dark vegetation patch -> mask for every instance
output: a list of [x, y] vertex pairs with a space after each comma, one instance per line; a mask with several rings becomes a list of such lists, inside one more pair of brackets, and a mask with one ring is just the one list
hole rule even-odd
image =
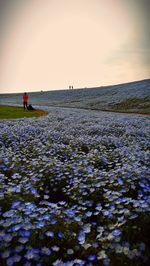
[[146, 98], [130, 98], [115, 104], [111, 105], [111, 107], [113, 110], [114, 112], [115, 110], [118, 111], [136, 112], [148, 114], [150, 113], [150, 98], [148, 97], [144, 97]]

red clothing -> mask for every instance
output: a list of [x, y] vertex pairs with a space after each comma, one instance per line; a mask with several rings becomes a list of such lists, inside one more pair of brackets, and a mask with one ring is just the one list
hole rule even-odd
[[28, 101], [28, 95], [23, 95], [23, 101], [26, 102]]

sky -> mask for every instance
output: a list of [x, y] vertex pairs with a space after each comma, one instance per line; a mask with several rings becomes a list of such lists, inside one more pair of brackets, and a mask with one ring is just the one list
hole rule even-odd
[[68, 89], [71, 84], [75, 88], [94, 87], [122, 83], [150, 78], [150, 22], [149, 18], [150, 0], [0, 0], [0, 93], [40, 91], [63, 89]]

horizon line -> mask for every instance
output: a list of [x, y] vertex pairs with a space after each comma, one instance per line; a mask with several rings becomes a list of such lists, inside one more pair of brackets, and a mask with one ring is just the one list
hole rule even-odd
[[149, 78], [141, 79], [143, 80], [139, 79], [141, 80], [136, 80], [120, 83], [107, 85], [103, 85], [91, 87], [73, 87], [73, 89], [69, 89], [69, 87], [65, 89], [63, 88], [64, 89], [59, 89], [43, 90], [43, 89], [35, 91], [30, 91], [28, 92], [27, 90], [23, 92], [11, 92], [1, 93], [0, 91], [0, 95], [9, 94], [23, 94], [25, 92], [29, 94], [31, 93], [35, 93], [50, 92], [66, 91], [78, 90], [89, 89], [100, 88], [109, 87], [123, 85], [131, 83], [140, 82], [148, 80], [150, 80], [150, 76]]

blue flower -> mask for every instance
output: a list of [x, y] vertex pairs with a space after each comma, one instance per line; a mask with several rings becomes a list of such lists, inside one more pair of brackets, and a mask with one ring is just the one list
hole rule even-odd
[[75, 221], [80, 222], [81, 221], [81, 217], [77, 216], [75, 216], [74, 219]]
[[35, 188], [31, 188], [30, 192], [35, 195], [37, 194], [37, 189]]
[[17, 254], [16, 254], [13, 256], [14, 262], [19, 262], [21, 260], [21, 256]]
[[27, 230], [20, 230], [18, 233], [19, 236], [25, 237], [29, 237], [31, 234], [31, 232]]
[[84, 244], [85, 242], [85, 232], [81, 230], [78, 235], [78, 240], [80, 244]]
[[36, 228], [41, 228], [45, 226], [45, 221], [39, 221], [41, 222], [36, 222], [35, 226], [36, 224]]
[[4, 235], [3, 239], [7, 242], [10, 242], [12, 240], [13, 236], [11, 234], [8, 234]]
[[12, 217], [14, 214], [14, 210], [12, 210], [5, 212], [3, 215], [3, 217]]
[[112, 217], [112, 213], [110, 211], [106, 210], [104, 210], [103, 213], [104, 216], [108, 216], [110, 219]]
[[49, 214], [45, 214], [43, 217], [43, 219], [48, 220], [50, 219], [50, 215]]
[[58, 233], [58, 237], [62, 238], [64, 235], [60, 230]]
[[26, 237], [22, 237], [18, 239], [18, 242], [22, 243], [23, 244], [24, 244], [30, 240]]
[[75, 213], [75, 211], [71, 209], [68, 209], [66, 213], [68, 217], [69, 216], [70, 217], [74, 217]]
[[25, 258], [29, 260], [33, 259], [37, 257], [37, 255], [34, 249], [29, 249], [24, 256]]
[[97, 256], [95, 255], [90, 255], [88, 258], [89, 261], [92, 261], [97, 259]]
[[54, 233], [52, 231], [48, 231], [44, 234], [49, 237], [54, 237]]
[[110, 260], [111, 259], [107, 258], [103, 260], [103, 265], [105, 266], [109, 266], [110, 264]]
[[117, 229], [116, 229], [112, 231], [112, 235], [115, 236], [119, 236], [121, 233], [121, 231]]
[[12, 203], [12, 208], [16, 209], [16, 208], [20, 206], [21, 202], [20, 201], [16, 201]]
[[53, 251], [57, 252], [61, 249], [57, 246], [53, 246], [52, 249]]
[[43, 247], [41, 250], [42, 253], [48, 256], [51, 254], [51, 250], [48, 248], [47, 247]]
[[24, 246], [22, 245], [18, 246], [16, 246], [15, 251], [19, 253], [20, 252], [24, 249]]
[[91, 217], [92, 216], [92, 212], [91, 211], [87, 211], [89, 212], [85, 212], [87, 213], [85, 214], [87, 217]]
[[14, 225], [12, 228], [12, 231], [17, 231], [23, 226], [20, 224], [16, 224], [18, 225]]
[[33, 212], [32, 211], [31, 209], [27, 209], [27, 211], [26, 209], [24, 213], [27, 215], [29, 215]]
[[10, 250], [6, 250], [1, 254], [2, 258], [8, 258], [10, 255]]
[[14, 258], [13, 257], [9, 257], [6, 261], [6, 265], [8, 266], [12, 266], [15, 262], [14, 263]]
[[56, 224], [57, 222], [57, 220], [56, 219], [52, 219], [50, 222], [50, 224]]
[[123, 185], [124, 183], [122, 179], [120, 178], [117, 179], [117, 180], [119, 184], [119, 185]]

